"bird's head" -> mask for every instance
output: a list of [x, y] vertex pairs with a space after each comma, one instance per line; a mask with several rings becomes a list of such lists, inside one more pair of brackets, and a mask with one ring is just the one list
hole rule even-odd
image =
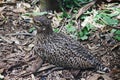
[[33, 21], [35, 25], [36, 30], [37, 28], [37, 33], [39, 34], [40, 33], [44, 33], [49, 34], [53, 32], [51, 25], [52, 22], [50, 18], [47, 17], [47, 15], [43, 15], [41, 16], [37, 16], [33, 17]]

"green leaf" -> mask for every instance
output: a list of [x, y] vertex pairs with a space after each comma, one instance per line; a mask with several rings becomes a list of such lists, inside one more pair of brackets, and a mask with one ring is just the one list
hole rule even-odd
[[73, 12], [76, 13], [79, 11], [74, 9]]
[[48, 12], [35, 12], [31, 13], [26, 13], [22, 15], [24, 16], [38, 16], [46, 14], [48, 14]]
[[116, 30], [115, 32], [114, 30], [114, 34], [113, 38], [119, 41], [120, 41], [120, 30]]
[[80, 32], [78, 32], [79, 37], [85, 36], [84, 35], [84, 34], [81, 30]]
[[64, 10], [61, 16], [61, 17], [70, 18], [72, 17], [66, 12]]
[[35, 29], [35, 27], [33, 27], [29, 29], [29, 33], [32, 33]]
[[109, 32], [114, 33], [115, 33], [116, 29], [113, 29]]
[[120, 30], [118, 30], [116, 31], [115, 32], [116, 35], [120, 35]]
[[112, 19], [112, 18], [108, 16], [104, 16], [103, 18], [104, 22], [106, 22], [107, 25], [117, 25], [118, 24], [118, 20], [116, 19]]
[[84, 27], [82, 30], [84, 34], [85, 35], [89, 34], [89, 29], [88, 31], [87, 27]]
[[85, 35], [79, 38], [82, 40], [87, 40], [88, 38], [89, 37]]
[[87, 24], [86, 26], [88, 31], [94, 27], [92, 24]]
[[66, 28], [68, 33], [72, 33], [76, 31], [76, 29], [73, 25], [69, 23], [70, 24], [66, 25]]
[[115, 39], [119, 41], [120, 41], [120, 36], [117, 35], [113, 37], [115, 38]]
[[87, 24], [79, 33], [78, 31], [78, 36], [81, 40], [85, 40], [88, 39], [89, 33], [89, 32], [94, 26], [90, 24]]
[[83, 29], [79, 32], [78, 33], [78, 37], [82, 40], [84, 40], [88, 39], [89, 30], [88, 32], [86, 28], [85, 28]]
[[99, 12], [95, 17], [94, 19], [96, 23], [104, 24], [112, 26], [110, 25], [117, 25], [119, 21], [116, 19], [115, 19], [111, 16], [110, 15], [110, 14], [102, 12]]
[[59, 29], [58, 28], [54, 28], [53, 31], [57, 33], [59, 32]]

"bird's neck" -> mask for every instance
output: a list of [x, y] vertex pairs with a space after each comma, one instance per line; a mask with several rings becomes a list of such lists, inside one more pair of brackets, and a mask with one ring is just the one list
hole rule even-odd
[[51, 36], [52, 33], [46, 33], [48, 34], [44, 33], [40, 33], [36, 35], [36, 40], [39, 41], [43, 41], [47, 39]]

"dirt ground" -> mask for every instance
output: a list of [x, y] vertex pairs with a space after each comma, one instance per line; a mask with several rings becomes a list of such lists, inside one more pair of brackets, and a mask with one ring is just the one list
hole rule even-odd
[[[79, 75], [76, 76], [77, 72], [78, 74], [78, 69], [77, 71], [73, 70], [60, 70], [54, 71], [49, 74], [46, 76], [41, 76], [48, 72], [52, 70], [53, 69], [49, 66], [53, 66], [51, 64], [45, 63], [42, 65], [42, 69], [38, 70], [39, 71], [35, 74], [31, 74], [23, 77], [24, 73], [28, 73], [33, 70], [31, 69], [37, 68], [34, 66], [40, 62], [40, 58], [32, 51], [32, 49], [34, 46], [34, 36], [35, 31], [31, 33], [30, 29], [34, 26], [34, 25], [29, 22], [31, 20], [23, 16], [20, 15], [23, 13], [29, 12], [34, 8], [30, 6], [29, 3], [20, 3], [15, 2], [17, 3], [6, 4], [4, 3], [0, 3], [0, 48], [0, 80], [45, 80], [120, 80], [120, 42], [115, 41], [110, 35], [110, 34], [105, 31], [106, 32], [96, 31], [95, 33], [91, 33], [91, 35], [87, 41], [82, 41], [81, 43], [88, 49], [93, 53], [93, 55], [97, 56], [99, 60], [100, 60], [113, 71], [109, 72], [111, 73], [105, 73], [103, 74], [92, 71], [84, 70], [86, 71], [79, 71]], [[28, 34], [30, 33], [33, 34], [33, 35]], [[47, 68], [45, 71], [44, 68]]]

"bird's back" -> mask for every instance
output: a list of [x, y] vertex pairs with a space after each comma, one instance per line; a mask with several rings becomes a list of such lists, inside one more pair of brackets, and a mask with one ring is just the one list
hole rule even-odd
[[86, 49], [77, 41], [63, 34], [58, 33], [54, 33], [46, 37], [46, 39], [41, 40], [43, 41], [38, 41], [37, 45], [36, 46], [36, 51], [40, 54], [41, 58], [42, 58], [50, 63], [51, 63], [57, 66], [66, 68], [79, 69], [84, 69], [93, 68], [97, 70], [101, 70], [100, 71], [104, 70], [105, 66], [99, 61]]

